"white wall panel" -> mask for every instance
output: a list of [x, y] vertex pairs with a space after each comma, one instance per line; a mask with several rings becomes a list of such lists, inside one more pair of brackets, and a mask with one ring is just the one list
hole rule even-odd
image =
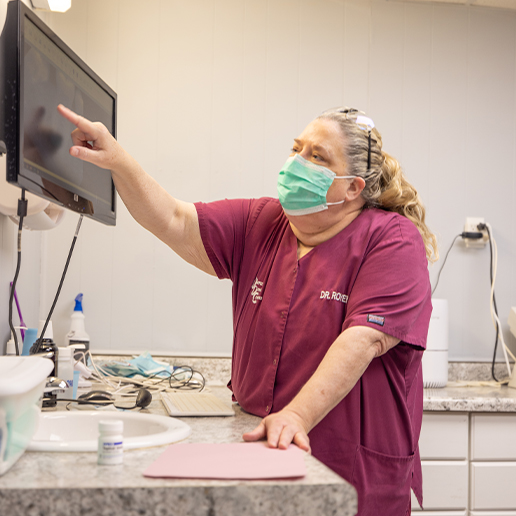
[[371, 16], [371, 37], [369, 83], [369, 112], [373, 118], [383, 138], [383, 150], [401, 160], [402, 136], [404, 45], [404, 5], [396, 3], [391, 5], [383, 1], [373, 1]]
[[[157, 122], [158, 112], [158, 62], [159, 34], [156, 30], [156, 17], [160, 3], [156, 0], [143, 3], [133, 0], [125, 0], [118, 16], [118, 44], [117, 89], [119, 110], [117, 135], [120, 142], [151, 174], [157, 167], [157, 156], [156, 147], [158, 126]], [[120, 202], [120, 209], [112, 249], [112, 262], [107, 266], [113, 270], [111, 306], [111, 343], [146, 342], [152, 339], [152, 317], [154, 302], [154, 238], [134, 222]], [[88, 38], [95, 38], [95, 31], [89, 28]], [[95, 341], [91, 347], [98, 347]]]
[[266, 158], [264, 162], [265, 190], [268, 195], [276, 196], [277, 174], [287, 158], [292, 146], [292, 140], [299, 135], [306, 124], [298, 120], [299, 100], [299, 81], [300, 73], [306, 69], [302, 65], [299, 51], [301, 38], [300, 17], [300, 2], [296, 0], [285, 0], [278, 2], [267, 2], [268, 9], [267, 18], [267, 65], [266, 100], [264, 106], [266, 115], [265, 128], [265, 152]]
[[316, 117], [323, 111], [330, 108], [343, 105], [344, 100], [342, 91], [344, 60], [344, 5], [336, 2], [322, 2], [315, 0], [300, 2], [299, 89], [299, 105], [297, 119], [300, 128], [305, 126], [308, 121]]
[[344, 50], [343, 73], [344, 78], [343, 93], [343, 104], [360, 110], [369, 112], [369, 102], [371, 47], [371, 3], [361, 0], [344, 1], [345, 14], [344, 25]]
[[[243, 36], [242, 105], [241, 118], [241, 160], [242, 180], [240, 186], [241, 195], [247, 198], [260, 196], [273, 193], [270, 178], [265, 175], [265, 164], [268, 153], [266, 146], [266, 133], [265, 129], [266, 117], [265, 109], [267, 94], [267, 64], [268, 60], [267, 43], [267, 21], [268, 17], [267, 2], [253, 0], [244, 2]], [[264, 185], [268, 186], [267, 192]]]
[[[467, 89], [468, 35], [467, 11], [457, 6], [440, 6], [434, 5], [432, 11], [432, 48], [430, 110], [430, 180], [428, 196], [426, 201], [428, 208], [428, 224], [436, 232], [442, 257], [455, 236], [462, 231], [463, 221], [465, 215], [459, 199], [463, 198], [462, 194], [466, 172], [465, 159], [465, 138], [457, 124], [466, 119], [467, 113], [466, 93]], [[462, 353], [466, 352], [465, 343], [472, 337], [464, 334], [470, 329], [461, 327], [467, 313], [463, 295], [465, 282], [470, 279], [464, 273], [464, 255], [460, 252], [461, 248], [459, 243], [454, 250], [441, 277], [441, 282], [435, 296], [449, 299], [450, 321], [461, 320], [461, 325], [451, 323], [449, 339], [455, 349], [460, 349]], [[431, 278], [435, 278], [441, 262], [431, 268]]]
[[430, 159], [432, 152], [430, 144], [430, 112], [431, 108], [429, 100], [431, 98], [432, 26], [429, 22], [432, 17], [432, 6], [409, 4], [405, 6], [404, 19], [403, 64], [403, 99], [401, 111], [396, 115], [402, 122], [402, 133], [400, 157], [404, 172], [409, 180], [415, 186], [426, 206], [428, 199], [429, 184], [432, 176], [430, 166]]
[[[427, 221], [438, 237], [442, 256], [468, 216], [484, 216], [493, 226], [500, 252], [497, 289], [498, 308], [505, 328], [509, 306], [515, 305], [516, 195], [516, 13], [448, 4], [416, 4], [375, 0], [189, 0], [108, 0], [81, 0], [66, 14], [41, 15], [119, 94], [119, 140], [171, 194], [186, 201], [213, 200], [222, 197], [276, 195], [276, 177], [287, 156], [293, 140], [316, 113], [340, 103], [368, 111], [384, 138], [384, 149], [400, 159], [403, 168], [420, 193], [427, 208]], [[231, 352], [230, 283], [209, 278], [180, 262], [174, 254], [135, 223], [121, 203], [116, 228], [105, 228], [88, 221], [84, 225], [54, 319], [58, 337], [67, 333], [74, 295], [83, 290], [88, 331], [92, 334], [94, 349], [107, 348], [215, 352]], [[450, 358], [454, 360], [490, 360], [494, 337], [488, 310], [488, 249], [469, 251], [458, 241], [448, 260], [435, 295], [450, 300]], [[77, 221], [72, 214], [58, 228], [42, 237], [41, 301], [32, 300], [26, 310], [43, 314], [50, 306]], [[12, 255], [12, 244], [2, 243], [2, 256]], [[435, 282], [440, 262], [429, 270]], [[40, 258], [36, 255], [31, 269], [40, 267]]]
[[210, 199], [232, 198], [240, 196], [240, 185], [245, 183], [246, 173], [241, 159], [243, 76], [243, 56], [244, 4], [239, 0], [223, 0], [217, 1], [213, 19], [213, 54], [212, 131], [213, 139], [211, 171], [209, 178]]

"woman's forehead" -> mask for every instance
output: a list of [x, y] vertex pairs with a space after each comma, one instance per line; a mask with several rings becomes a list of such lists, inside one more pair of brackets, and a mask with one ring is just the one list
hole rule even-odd
[[337, 121], [325, 119], [316, 119], [309, 124], [308, 124], [296, 140], [305, 143], [309, 143], [313, 145], [325, 148], [334, 152], [338, 151], [342, 152], [344, 144], [344, 137]]

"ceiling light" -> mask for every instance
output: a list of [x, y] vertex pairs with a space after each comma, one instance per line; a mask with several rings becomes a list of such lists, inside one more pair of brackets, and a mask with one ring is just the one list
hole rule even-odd
[[71, 0], [31, 0], [32, 6], [36, 9], [51, 11], [58, 12], [65, 12], [70, 9], [71, 5]]

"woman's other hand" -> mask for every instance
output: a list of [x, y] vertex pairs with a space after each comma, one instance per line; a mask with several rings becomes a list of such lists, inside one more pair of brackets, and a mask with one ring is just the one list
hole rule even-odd
[[94, 164], [102, 168], [110, 170], [115, 169], [124, 152], [122, 148], [104, 125], [99, 122], [92, 122], [60, 104], [57, 109], [62, 116], [77, 127], [71, 134], [73, 146], [70, 149], [70, 155]]
[[287, 408], [279, 412], [265, 417], [261, 422], [254, 430], [243, 435], [244, 441], [257, 441], [262, 439], [266, 439], [269, 446], [273, 448], [287, 449], [290, 444], [293, 443], [303, 450], [310, 452], [309, 438], [307, 434], [307, 429], [306, 425], [300, 416]]

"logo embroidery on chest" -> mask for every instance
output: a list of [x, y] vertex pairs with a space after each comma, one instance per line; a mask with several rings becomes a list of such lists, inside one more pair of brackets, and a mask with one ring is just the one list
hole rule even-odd
[[261, 301], [262, 299], [261, 293], [262, 293], [263, 286], [263, 282], [259, 281], [257, 277], [252, 286], [251, 291], [251, 295], [253, 304], [257, 304], [257, 301]]
[[335, 301], [343, 303], [347, 303], [348, 301], [348, 296], [339, 292], [333, 291], [321, 291], [320, 299], [323, 300], [328, 300]]

